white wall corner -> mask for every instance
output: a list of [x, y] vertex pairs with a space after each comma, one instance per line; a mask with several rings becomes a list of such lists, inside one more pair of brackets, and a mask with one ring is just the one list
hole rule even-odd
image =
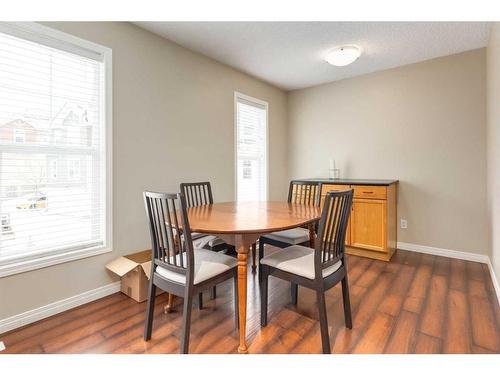
[[0, 320], [0, 334], [4, 333], [37, 321], [82, 305], [104, 297], [116, 293], [120, 291], [120, 282], [118, 281], [71, 297], [51, 303], [47, 305]]
[[487, 262], [493, 285], [496, 293], [497, 298], [497, 302], [499, 303], [500, 306], [500, 286], [498, 278], [495, 272], [491, 262], [489, 258], [488, 257], [488, 262]]

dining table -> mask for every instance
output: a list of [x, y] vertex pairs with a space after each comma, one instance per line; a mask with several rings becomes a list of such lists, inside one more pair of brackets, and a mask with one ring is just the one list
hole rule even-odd
[[188, 218], [192, 232], [204, 233], [216, 235], [221, 238], [228, 244], [234, 246], [237, 252], [237, 256], [239, 324], [239, 353], [249, 353], [246, 341], [247, 286], [247, 256], [250, 247], [264, 234], [305, 226], [309, 227], [310, 239], [310, 246], [314, 246], [314, 223], [320, 219], [321, 211], [319, 207], [302, 204], [284, 202], [262, 201], [260, 202], [226, 202], [192, 207], [187, 209]]

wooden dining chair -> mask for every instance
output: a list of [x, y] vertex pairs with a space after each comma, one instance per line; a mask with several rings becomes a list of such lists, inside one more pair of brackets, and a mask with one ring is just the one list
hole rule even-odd
[[[180, 191], [185, 195], [188, 208], [202, 205], [213, 204], [213, 197], [211, 183], [207, 181], [205, 182], [200, 182], [180, 183]], [[209, 241], [206, 247], [214, 251], [218, 251], [227, 249], [227, 252], [232, 255], [237, 255], [234, 246], [226, 244], [222, 239], [217, 237], [213, 240]], [[253, 244], [251, 248], [252, 254], [252, 271], [256, 273], [256, 244]], [[195, 233], [196, 238], [201, 238], [205, 234]], [[212, 294], [215, 294], [215, 288], [214, 290]]]
[[261, 326], [265, 327], [267, 323], [268, 289], [268, 276], [274, 276], [290, 282], [296, 288], [292, 292], [292, 302], [296, 305], [298, 296], [297, 284], [316, 291], [319, 314], [321, 336], [323, 353], [331, 353], [330, 346], [325, 298], [325, 292], [341, 281], [342, 289], [345, 323], [347, 328], [352, 329], [352, 322], [348, 283], [347, 268], [345, 253], [345, 236], [352, 205], [353, 190], [339, 192], [328, 192], [325, 199], [314, 249], [299, 245], [294, 245], [265, 256], [261, 261], [262, 279], [260, 283], [261, 307]]
[[[259, 240], [259, 264], [264, 255], [264, 245], [266, 244], [281, 248], [285, 248], [294, 245], [303, 245], [307, 246], [310, 242], [310, 230], [307, 228], [294, 228], [292, 229], [270, 233], [260, 237]], [[289, 203], [294, 203], [320, 206], [321, 188], [321, 183], [317, 182], [301, 181], [296, 181], [292, 180], [289, 185], [288, 200]], [[261, 279], [261, 268], [259, 265], [259, 279]]]
[[171, 294], [184, 298], [181, 344], [181, 353], [188, 353], [192, 306], [193, 296], [233, 277], [234, 285], [234, 292], [236, 327], [238, 327], [237, 268], [237, 260], [224, 254], [201, 248], [194, 250], [192, 237], [186, 210], [185, 198], [183, 194], [144, 192], [144, 200], [149, 224], [152, 246], [152, 266], [148, 296], [144, 335], [144, 340], [147, 341], [151, 339], [156, 291], [157, 287]]

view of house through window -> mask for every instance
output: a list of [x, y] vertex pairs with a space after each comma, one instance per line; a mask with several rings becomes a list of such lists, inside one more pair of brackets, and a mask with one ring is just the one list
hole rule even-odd
[[5, 33], [0, 32], [0, 210], [2, 224], [0, 235], [0, 265], [43, 255], [106, 246], [106, 165], [104, 95], [104, 64], [103, 59], [89, 57]]
[[267, 199], [267, 118], [268, 105], [265, 102], [236, 93], [235, 95], [236, 133], [236, 179], [237, 201], [263, 201]]

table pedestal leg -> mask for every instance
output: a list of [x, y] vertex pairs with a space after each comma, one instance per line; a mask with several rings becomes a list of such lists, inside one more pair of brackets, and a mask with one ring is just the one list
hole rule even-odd
[[315, 225], [316, 224], [312, 223], [310, 224], [309, 225], [309, 239], [310, 247], [313, 248], [314, 248], [315, 244]]
[[238, 349], [238, 353], [244, 354], [248, 353], [246, 342], [246, 319], [247, 297], [247, 254], [243, 250], [239, 248], [238, 251], [238, 294], [239, 316], [239, 321], [240, 343]]
[[168, 296], [168, 301], [166, 305], [164, 306], [164, 310], [165, 314], [170, 313], [172, 311], [173, 307], [174, 295], [170, 293]]
[[260, 236], [260, 234], [251, 234], [231, 235], [221, 234], [220, 237], [227, 243], [236, 247], [238, 254], [237, 272], [238, 276], [238, 297], [239, 319], [239, 333], [240, 343], [238, 348], [238, 352], [244, 354], [248, 353], [248, 349], [246, 343], [246, 324], [247, 302], [247, 260], [249, 248], [252, 244], [256, 242]]

